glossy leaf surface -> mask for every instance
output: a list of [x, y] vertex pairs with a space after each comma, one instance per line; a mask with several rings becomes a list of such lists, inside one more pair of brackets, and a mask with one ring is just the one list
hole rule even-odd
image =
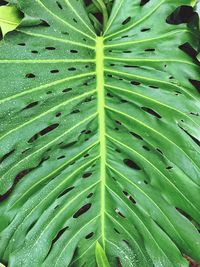
[[200, 240], [198, 232], [198, 224], [200, 217], [199, 173], [200, 168], [199, 153], [200, 138], [199, 101], [200, 81], [199, 63], [196, 59], [199, 33], [198, 29], [183, 16], [182, 21], [177, 21], [174, 11], [182, 5], [189, 6], [192, 13], [193, 0], [149, 0], [115, 0], [106, 29], [103, 36], [97, 36], [90, 21], [83, 1], [75, 0], [17, 0], [18, 6], [25, 14], [33, 19], [6, 36], [0, 47], [0, 148], [0, 173], [0, 260], [12, 267], [30, 267], [62, 266], [83, 267], [108, 266], [167, 267], [188, 266], [184, 254], [200, 262]]

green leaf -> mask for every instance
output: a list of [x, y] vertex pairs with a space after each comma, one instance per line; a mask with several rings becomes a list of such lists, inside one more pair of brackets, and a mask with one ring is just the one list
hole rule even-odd
[[[197, 12], [200, 18], [200, 2], [198, 1], [197, 0], [196, 4], [195, 8], [196, 6], [196, 12]], [[200, 19], [199, 21], [199, 26], [200, 24]]]
[[106, 256], [105, 252], [99, 243], [100, 242], [97, 242], [96, 247], [96, 259], [98, 266], [99, 267], [110, 267], [109, 263]]
[[64, 266], [75, 267], [117, 266], [130, 267], [185, 267], [189, 265], [184, 254], [200, 263], [200, 239], [198, 230], [200, 219], [200, 163], [199, 159], [200, 149], [200, 97], [200, 69], [196, 56], [199, 43], [199, 32], [194, 24], [187, 24], [187, 16], [178, 14], [188, 5], [191, 12], [191, 0], [162, 1], [158, 0], [143, 1], [137, 0], [115, 0], [104, 33], [98, 37], [82, 0], [60, 0], [56, 1], [44, 0], [18, 0], [17, 4], [28, 20], [19, 25], [16, 30], [8, 33], [0, 46], [0, 229], [0, 261], [7, 263], [9, 267], [60, 267]]
[[7, 33], [14, 30], [20, 23], [22, 19], [22, 17], [21, 13], [17, 8], [16, 6], [1, 6], [0, 9], [0, 26], [3, 36]]

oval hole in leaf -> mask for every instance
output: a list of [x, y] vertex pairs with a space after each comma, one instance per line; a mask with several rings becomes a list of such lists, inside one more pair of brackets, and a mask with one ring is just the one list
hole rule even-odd
[[131, 168], [135, 170], [141, 170], [141, 168], [132, 160], [128, 159], [124, 159], [123, 161], [125, 165], [126, 165]]
[[152, 109], [147, 107], [142, 107], [143, 110], [151, 115], [152, 115], [158, 118], [159, 119], [163, 118], [160, 116], [162, 115], [160, 115]]
[[84, 214], [85, 213], [90, 209], [92, 205], [89, 203], [85, 205], [80, 208], [73, 216], [73, 218], [77, 218]]

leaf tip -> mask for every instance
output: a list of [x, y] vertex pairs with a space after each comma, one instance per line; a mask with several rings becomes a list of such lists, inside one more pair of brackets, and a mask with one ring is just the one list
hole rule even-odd
[[96, 260], [98, 267], [110, 267], [110, 265], [107, 258], [106, 254], [104, 250], [98, 241], [96, 243], [95, 256], [96, 254]]
[[17, 26], [21, 23], [22, 19], [22, 14], [18, 8], [14, 5], [5, 5], [0, 7], [0, 26], [2, 33], [3, 37], [9, 32], [10, 32], [17, 28]]

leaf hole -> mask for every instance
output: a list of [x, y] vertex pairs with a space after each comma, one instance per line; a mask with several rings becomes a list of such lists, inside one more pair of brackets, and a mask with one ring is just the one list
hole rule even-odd
[[122, 39], [130, 37], [128, 36], [130, 35], [125, 35], [121, 37]]
[[144, 52], [154, 52], [156, 50], [153, 48], [149, 48], [144, 50], [146, 51]]
[[90, 193], [87, 197], [87, 198], [91, 198], [93, 195], [93, 193]]
[[45, 128], [39, 132], [34, 135], [34, 136], [29, 139], [28, 143], [31, 143], [38, 139], [39, 136], [43, 136], [57, 128], [59, 125], [58, 123], [54, 124], [53, 124]]
[[199, 116], [199, 113], [190, 112], [191, 115], [195, 116]]
[[74, 67], [70, 67], [69, 69], [68, 67], [68, 71], [74, 71], [78, 70]]
[[136, 201], [135, 200], [128, 192], [124, 191], [123, 190], [124, 195], [134, 204], [136, 204]]
[[27, 73], [29, 74], [26, 74], [26, 78], [27, 78], [31, 79], [36, 77], [35, 74], [31, 73]]
[[142, 32], [150, 31], [152, 29], [148, 28], [142, 28], [141, 31]]
[[45, 258], [46, 259], [48, 257], [52, 250], [53, 246], [60, 237], [64, 234], [65, 230], [67, 230], [69, 227], [68, 226], [60, 230], [56, 236], [52, 241], [51, 246]]
[[33, 102], [29, 104], [25, 107], [22, 109], [24, 110], [32, 108], [38, 105], [38, 103], [40, 102], [37, 101]]
[[65, 35], [69, 35], [69, 33], [65, 31], [64, 33], [62, 30], [61, 34]]
[[147, 151], [151, 151], [150, 150], [147, 146], [143, 145], [142, 147]]
[[117, 234], [121, 234], [120, 233], [115, 227], [114, 230]]
[[57, 69], [52, 70], [50, 71], [52, 74], [59, 73], [59, 70]]
[[115, 119], [116, 124], [121, 125], [123, 124], [119, 121], [117, 120], [116, 120]]
[[24, 43], [18, 43], [19, 46], [26, 46], [26, 44]]
[[62, 10], [63, 8], [59, 1], [56, 1], [56, 3], [58, 7], [58, 8]]
[[159, 119], [163, 118], [156, 112], [152, 109], [147, 107], [142, 107], [143, 110], [151, 115], [152, 115], [158, 118]]
[[140, 67], [139, 66], [131, 65], [124, 65], [125, 68], [139, 68], [140, 70]]
[[121, 153], [121, 150], [117, 148], [115, 150], [117, 153]]
[[75, 114], [80, 113], [80, 109], [75, 109], [77, 110], [73, 110], [70, 114]]
[[132, 160], [128, 159], [124, 159], [123, 161], [125, 165], [126, 165], [130, 168], [136, 170], [141, 170], [141, 169], [138, 164], [137, 164]]
[[159, 152], [159, 153], [163, 155], [163, 152], [158, 148], [155, 149]]
[[23, 151], [20, 153], [24, 154], [30, 150], [32, 148], [28, 148]]
[[92, 133], [92, 131], [90, 130], [86, 130], [84, 134], [86, 134], [87, 135]]
[[110, 93], [107, 93], [107, 96], [111, 98], [115, 97]]
[[173, 167], [171, 166], [167, 166], [166, 169], [169, 170], [173, 169]]
[[46, 50], [56, 50], [56, 48], [54, 47], [45, 47]]
[[126, 197], [128, 196], [128, 192], [124, 191], [123, 192]]
[[70, 187], [64, 190], [63, 192], [59, 194], [58, 198], [59, 198], [65, 195], [74, 189], [76, 187], [72, 186], [74, 187]]
[[132, 51], [128, 50], [124, 51], [122, 52], [124, 53], [132, 53]]
[[122, 212], [117, 208], [116, 207], [115, 211], [117, 214], [123, 218], [127, 218], [122, 214], [124, 213], [120, 213]]
[[63, 156], [60, 156], [56, 159], [58, 160], [66, 158], [65, 157], [65, 155], [61, 155]]
[[130, 134], [139, 140], [143, 140], [143, 138], [139, 135], [134, 132], [131, 131]]
[[85, 236], [85, 239], [89, 239], [93, 237], [94, 233], [95, 232], [93, 232], [89, 233], [89, 234]]
[[130, 83], [133, 85], [139, 86], [140, 84], [141, 86], [141, 83], [137, 81], [131, 81]]
[[141, 6], [143, 6], [149, 2], [151, 0], [141, 0], [140, 5]]
[[78, 51], [73, 49], [69, 51], [71, 52], [69, 53], [78, 53]]
[[86, 103], [91, 102], [93, 100], [93, 96], [85, 98], [83, 102]]
[[61, 143], [63, 144], [60, 144], [60, 148], [63, 149], [65, 149], [71, 147], [75, 144], [77, 143], [77, 141], [73, 141], [65, 144]]
[[67, 93], [73, 90], [71, 89], [73, 88], [64, 88], [66, 89], [62, 90], [63, 93]]
[[87, 172], [83, 174], [82, 177], [82, 178], [86, 179], [84, 178], [89, 178], [92, 174], [92, 172]]
[[149, 85], [150, 88], [155, 89], [159, 89], [159, 87], [157, 86]]
[[180, 95], [183, 94], [179, 91], [174, 91], [177, 93], [174, 95]]
[[129, 101], [125, 99], [121, 99], [121, 101], [120, 99], [121, 103], [128, 103]]
[[63, 113], [59, 112], [56, 114], [56, 117], [60, 117], [62, 114]]
[[40, 134], [41, 136], [45, 135], [50, 132], [57, 128], [59, 125], [60, 124], [57, 123], [53, 124], [45, 128], [41, 131], [40, 130]]
[[129, 198], [130, 201], [135, 205], [137, 203], [135, 199], [130, 195]]
[[69, 226], [65, 226], [67, 227], [62, 228], [57, 234], [55, 238], [53, 239], [52, 244], [54, 244], [59, 240], [57, 239], [61, 239], [60, 238], [64, 233], [65, 231], [69, 229]]
[[80, 208], [73, 216], [73, 218], [77, 218], [84, 214], [85, 213], [90, 209], [92, 205], [89, 203], [85, 205]]
[[122, 23], [122, 25], [125, 25], [131, 21], [131, 17], [129, 15], [129, 17], [125, 19]]

